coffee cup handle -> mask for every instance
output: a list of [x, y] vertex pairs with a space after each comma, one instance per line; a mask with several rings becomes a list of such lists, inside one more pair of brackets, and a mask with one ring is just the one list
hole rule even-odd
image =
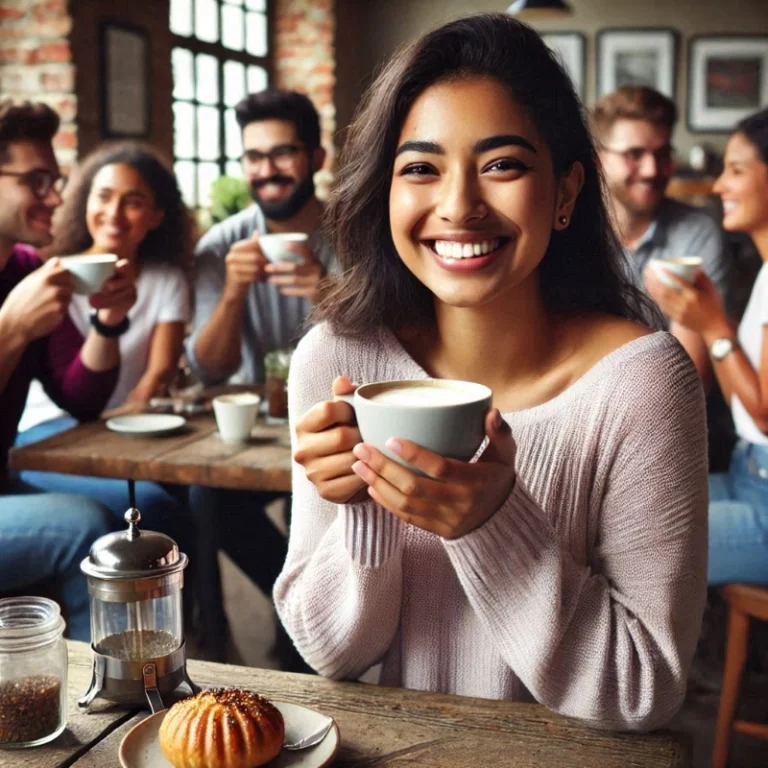
[[336, 401], [341, 401], [345, 402], [352, 407], [353, 410], [355, 410], [354, 393], [346, 395], [335, 395], [333, 399]]

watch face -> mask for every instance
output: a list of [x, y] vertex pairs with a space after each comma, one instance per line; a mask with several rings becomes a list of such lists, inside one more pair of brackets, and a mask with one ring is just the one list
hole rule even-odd
[[731, 352], [733, 348], [733, 342], [729, 339], [716, 339], [712, 344], [712, 355], [715, 360], [721, 360]]

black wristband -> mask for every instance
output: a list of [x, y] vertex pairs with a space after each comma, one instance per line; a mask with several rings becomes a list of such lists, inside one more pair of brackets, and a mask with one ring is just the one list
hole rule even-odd
[[100, 335], [107, 338], [115, 338], [124, 334], [130, 328], [130, 318], [126, 315], [121, 322], [116, 325], [108, 325], [101, 322], [98, 317], [98, 310], [93, 309], [90, 314], [90, 322], [95, 331]]

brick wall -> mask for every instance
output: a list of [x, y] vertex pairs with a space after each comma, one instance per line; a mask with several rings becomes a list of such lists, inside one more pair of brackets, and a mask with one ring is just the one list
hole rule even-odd
[[316, 176], [319, 197], [325, 197], [332, 177], [331, 171], [335, 161], [334, 135], [336, 130], [336, 111], [334, 102], [335, 72], [334, 42], [335, 28], [334, 0], [276, 0], [273, 6], [275, 10], [274, 31], [274, 60], [273, 65], [274, 83], [277, 87], [300, 91], [308, 95], [320, 113], [323, 145], [328, 154], [324, 170]]
[[20, 100], [27, 99], [46, 102], [59, 113], [62, 119], [62, 127], [54, 142], [60, 164], [65, 168], [71, 167], [78, 154], [78, 133], [76, 122], [78, 107], [75, 85], [75, 69], [69, 37], [72, 29], [72, 20], [68, 0], [0, 0], [0, 95]]

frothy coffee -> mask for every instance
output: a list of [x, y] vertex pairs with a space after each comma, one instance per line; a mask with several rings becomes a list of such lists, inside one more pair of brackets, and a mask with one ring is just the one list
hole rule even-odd
[[448, 388], [435, 386], [421, 386], [415, 385], [406, 387], [395, 387], [378, 392], [366, 398], [378, 403], [405, 406], [424, 407], [457, 405], [474, 399], [466, 393], [462, 393]]

